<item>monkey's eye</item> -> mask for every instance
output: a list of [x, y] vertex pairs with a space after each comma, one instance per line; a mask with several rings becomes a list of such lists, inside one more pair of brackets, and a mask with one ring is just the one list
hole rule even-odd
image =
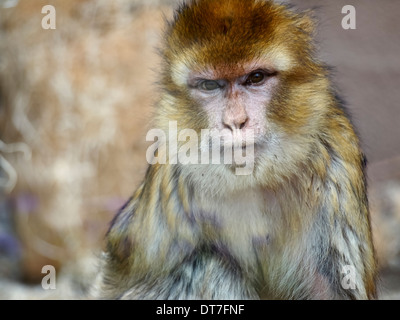
[[265, 79], [265, 74], [261, 72], [257, 71], [250, 74], [248, 78], [247, 78], [245, 83], [246, 85], [259, 84]]
[[207, 91], [211, 91], [220, 88], [220, 86], [218, 82], [213, 80], [203, 80], [199, 85], [200, 89]]

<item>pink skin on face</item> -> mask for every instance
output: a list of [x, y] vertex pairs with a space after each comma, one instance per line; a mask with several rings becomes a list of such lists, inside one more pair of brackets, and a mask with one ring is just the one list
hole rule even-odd
[[266, 110], [271, 99], [273, 90], [278, 82], [277, 73], [269, 67], [261, 64], [253, 64], [251, 65], [243, 66], [232, 68], [223, 67], [210, 69], [202, 72], [192, 72], [189, 76], [188, 83], [192, 97], [201, 105], [208, 114], [209, 124], [209, 129], [215, 129], [222, 131], [223, 141], [237, 142], [241, 139], [249, 138], [251, 132], [255, 138], [255, 142], [265, 140], [265, 136], [267, 131]]

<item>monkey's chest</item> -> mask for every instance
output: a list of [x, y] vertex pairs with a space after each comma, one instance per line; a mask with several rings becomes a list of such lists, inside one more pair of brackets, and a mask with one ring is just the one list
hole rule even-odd
[[207, 242], [227, 250], [240, 260], [248, 261], [252, 261], [256, 259], [256, 255], [262, 252], [268, 251], [274, 239], [275, 220], [279, 220], [280, 210], [276, 200], [272, 194], [265, 195], [265, 191], [259, 190], [250, 190], [248, 191], [225, 197], [216, 201], [209, 199], [203, 202], [201, 208], [196, 214], [196, 219], [199, 223], [201, 227], [201, 237]]

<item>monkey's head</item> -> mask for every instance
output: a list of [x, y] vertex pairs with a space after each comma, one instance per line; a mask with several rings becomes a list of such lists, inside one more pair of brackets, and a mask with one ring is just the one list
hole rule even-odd
[[267, 174], [273, 179], [289, 175], [307, 156], [312, 148], [313, 136], [322, 124], [321, 119], [326, 110], [320, 106], [329, 104], [329, 97], [320, 92], [327, 92], [329, 87], [324, 68], [314, 57], [314, 49], [312, 41], [313, 23], [307, 14], [298, 14], [270, 1], [254, 0], [197, 0], [183, 5], [177, 10], [174, 20], [169, 24], [166, 34], [165, 44], [162, 54], [165, 61], [162, 84], [168, 97], [160, 104], [164, 120], [174, 120], [178, 122], [178, 127], [194, 129], [199, 133], [201, 129], [217, 129], [226, 141], [236, 142], [240, 138], [245, 139], [254, 133], [255, 160], [254, 177]]

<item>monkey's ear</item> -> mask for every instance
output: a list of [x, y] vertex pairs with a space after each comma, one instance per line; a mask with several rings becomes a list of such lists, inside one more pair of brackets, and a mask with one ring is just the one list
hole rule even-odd
[[309, 10], [299, 13], [296, 20], [295, 25], [304, 32], [309, 35], [313, 34], [315, 30], [316, 21], [315, 16], [313, 11]]

